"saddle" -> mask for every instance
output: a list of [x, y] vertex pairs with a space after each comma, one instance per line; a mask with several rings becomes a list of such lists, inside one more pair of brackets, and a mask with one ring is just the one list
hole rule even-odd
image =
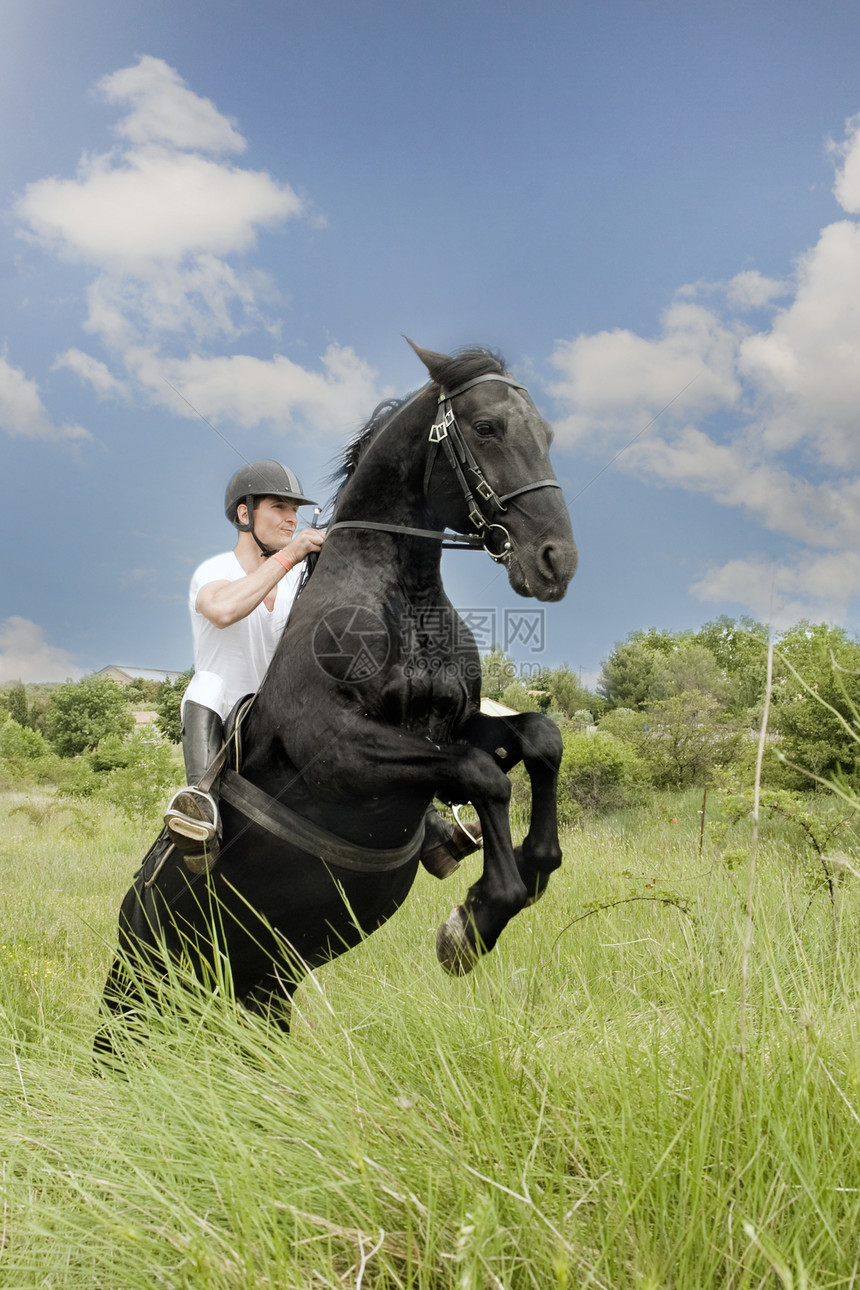
[[[226, 721], [222, 746], [198, 782], [200, 791], [209, 792], [217, 786], [217, 795], [249, 820], [308, 855], [336, 868], [365, 873], [377, 873], [400, 868], [420, 853], [424, 841], [425, 823], [423, 817], [414, 835], [401, 847], [389, 849], [366, 848], [343, 839], [295, 812], [278, 798], [272, 797], [239, 773], [243, 762], [243, 733], [244, 723], [256, 697], [251, 694], [243, 697], [233, 708]], [[147, 888], [154, 883], [173, 847], [164, 828], [146, 857], [139, 873], [144, 874]]]

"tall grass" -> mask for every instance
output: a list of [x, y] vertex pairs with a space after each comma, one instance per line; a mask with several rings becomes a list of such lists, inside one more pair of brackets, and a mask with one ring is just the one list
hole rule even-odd
[[[857, 1012], [860, 882], [840, 869], [838, 922], [788, 822], [761, 821], [748, 974], [744, 1061], [739, 1054], [749, 838], [735, 828], [727, 861], [709, 839], [699, 856], [699, 794], [662, 798], [647, 809], [581, 827], [565, 835], [565, 867], [539, 905], [515, 919], [492, 954], [467, 979], [448, 979], [434, 962], [433, 929], [474, 876], [475, 865], [443, 885], [422, 874], [406, 907], [381, 931], [300, 987], [290, 1038], [241, 1013], [225, 987], [208, 996], [177, 984], [173, 1012], [149, 1018], [150, 1042], [127, 1051], [107, 1079], [92, 1076], [91, 1040], [119, 897], [142, 850], [142, 839], [107, 812], [86, 843], [58, 819], [41, 826], [1, 803], [3, 917], [1, 1286], [66, 1288], [333, 1287], [469, 1290], [565, 1287], [847, 1287], [860, 1284], [860, 1025]], [[735, 1121], [741, 1079], [743, 1118]]]

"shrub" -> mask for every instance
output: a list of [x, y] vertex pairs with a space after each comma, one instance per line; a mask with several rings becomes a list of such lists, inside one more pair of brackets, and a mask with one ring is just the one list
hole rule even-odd
[[4, 782], [19, 784], [23, 782], [40, 783], [56, 778], [57, 759], [40, 733], [21, 725], [11, 717], [0, 722], [0, 777]]
[[122, 739], [116, 736], [108, 736], [91, 752], [65, 763], [66, 771], [58, 791], [61, 796], [79, 799], [98, 799], [112, 803], [126, 818], [152, 825], [160, 823], [170, 789], [185, 779], [172, 748], [152, 724], [135, 730], [130, 738]]
[[636, 804], [643, 799], [646, 782], [644, 767], [635, 750], [628, 744], [610, 734], [597, 733], [590, 735], [565, 729], [563, 733], [564, 748], [559, 779], [559, 812], [562, 822], [568, 823], [583, 811], [599, 812]]
[[23, 726], [9, 716], [0, 726], [0, 760], [19, 759], [31, 760], [50, 755], [51, 750], [40, 733]]
[[658, 787], [686, 787], [708, 784], [716, 767], [727, 765], [736, 757], [742, 743], [742, 734], [736, 721], [728, 719], [717, 700], [709, 694], [691, 690], [653, 703], [640, 712], [618, 709], [601, 720], [601, 730], [611, 733], [633, 747], [639, 755], [653, 784]]
[[[171, 747], [153, 726], [145, 726], [134, 731], [131, 739], [125, 742], [122, 757], [117, 757], [113, 741], [102, 764], [110, 759], [114, 766], [101, 777], [100, 796], [114, 805], [129, 819], [138, 819], [147, 824], [157, 824], [163, 815], [169, 790], [185, 777], [179, 770]], [[94, 756], [101, 752], [101, 745]]]
[[514, 681], [502, 692], [500, 701], [506, 706], [520, 712], [536, 712], [540, 710], [540, 705], [536, 696], [529, 694], [524, 685], [518, 681]]

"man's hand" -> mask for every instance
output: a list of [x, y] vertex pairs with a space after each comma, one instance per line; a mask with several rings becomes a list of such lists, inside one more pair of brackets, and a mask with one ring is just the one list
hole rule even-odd
[[283, 549], [283, 553], [293, 564], [297, 564], [305, 558], [310, 553], [319, 551], [325, 539], [325, 530], [315, 528], [308, 526], [296, 533], [287, 546]]

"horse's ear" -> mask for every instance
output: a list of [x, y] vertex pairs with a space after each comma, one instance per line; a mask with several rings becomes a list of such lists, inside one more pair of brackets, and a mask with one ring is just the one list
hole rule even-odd
[[401, 333], [410, 345], [424, 365], [432, 379], [439, 384], [444, 384], [444, 374], [451, 362], [450, 356], [427, 350], [415, 344], [405, 333]]

